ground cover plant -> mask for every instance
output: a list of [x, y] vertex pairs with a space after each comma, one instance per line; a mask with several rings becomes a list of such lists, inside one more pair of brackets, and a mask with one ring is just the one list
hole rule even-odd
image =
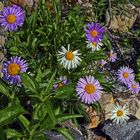
[[[1, 71], [0, 88], [0, 135], [2, 136], [2, 140], [7, 139], [20, 140], [43, 140], [47, 139], [45, 132], [50, 131], [55, 131], [63, 135], [70, 140], [74, 139], [68, 128], [63, 123], [71, 120], [75, 127], [79, 128], [81, 124], [80, 120], [84, 121], [84, 123], [89, 123], [90, 119], [89, 115], [86, 111], [86, 107], [91, 106], [96, 110], [102, 111], [100, 103], [101, 96], [106, 92], [110, 93], [114, 98], [114, 106], [109, 113], [110, 119], [114, 125], [119, 124], [125, 124], [130, 118], [131, 114], [127, 105], [120, 105], [117, 101], [115, 92], [118, 91], [119, 87], [124, 87], [128, 95], [137, 96], [140, 90], [139, 81], [139, 60], [136, 48], [133, 48], [132, 42], [133, 44], [132, 35], [137, 40], [139, 37], [139, 31], [127, 28], [131, 34], [126, 34], [122, 32], [112, 32], [111, 27], [111, 20], [107, 24], [104, 18], [105, 14], [104, 14], [107, 2], [102, 0], [95, 2], [96, 7], [93, 7], [94, 15], [90, 21], [89, 21], [86, 13], [84, 13], [82, 7], [76, 5], [68, 8], [70, 9], [65, 11], [62, 2], [51, 0], [48, 5], [45, 0], [39, 0], [37, 4], [29, 8], [28, 6], [22, 6], [16, 2], [7, 1], [0, 13], [0, 26], [1, 30], [4, 29], [4, 33], [7, 39], [2, 51], [6, 51], [6, 59], [3, 63]], [[124, 45], [120, 48], [118, 44], [118, 40]], [[139, 1], [133, 0], [132, 3], [136, 4]], [[121, 8], [123, 2], [117, 6]], [[119, 2], [119, 0], [115, 0], [114, 4]]]

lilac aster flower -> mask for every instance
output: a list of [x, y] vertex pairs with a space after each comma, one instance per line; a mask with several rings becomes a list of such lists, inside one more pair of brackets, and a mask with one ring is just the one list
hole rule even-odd
[[128, 87], [131, 93], [135, 93], [138, 94], [140, 90], [140, 88], [139, 83], [138, 83], [134, 81], [133, 81], [129, 83], [128, 82]]
[[4, 75], [3, 79], [7, 81], [11, 84], [18, 85], [20, 85], [21, 80], [20, 73], [25, 72], [26, 72], [26, 71], [28, 68], [27, 64], [25, 60], [21, 59], [21, 57], [17, 57], [17, 56], [15, 57], [11, 57], [9, 61], [5, 62], [3, 65], [2, 71]]
[[121, 67], [118, 71], [117, 76], [118, 74], [118, 78], [122, 83], [127, 84], [132, 81], [133, 81], [135, 76], [134, 77], [134, 72], [131, 68], [127, 67]]
[[76, 91], [79, 97], [82, 101], [83, 102], [89, 104], [90, 104], [97, 101], [101, 98], [102, 88], [98, 80], [97, 80], [92, 76], [87, 76], [84, 78], [80, 78], [76, 86]]
[[117, 58], [117, 54], [112, 51], [114, 50], [110, 50], [109, 54], [108, 58], [109, 56], [109, 61], [114, 62], [115, 62]]
[[4, 9], [0, 14], [0, 25], [7, 30], [12, 31], [16, 31], [18, 28], [18, 26], [22, 26], [24, 22], [25, 16], [25, 14], [22, 8], [18, 6], [14, 5], [12, 7], [8, 6], [4, 8]]
[[107, 61], [103, 59], [100, 61], [100, 66], [101, 68], [108, 63], [107, 62]]
[[86, 26], [86, 30], [85, 28], [86, 33], [86, 37], [88, 41], [92, 43], [93, 42], [100, 42], [103, 38], [103, 34], [105, 31], [105, 27], [100, 27], [102, 26], [98, 23], [90, 22], [92, 23], [88, 23]]
[[57, 89], [55, 88], [60, 88], [68, 84], [69, 82], [66, 76], [61, 76], [56, 80], [60, 80], [60, 82], [56, 84], [53, 85], [54, 88]]

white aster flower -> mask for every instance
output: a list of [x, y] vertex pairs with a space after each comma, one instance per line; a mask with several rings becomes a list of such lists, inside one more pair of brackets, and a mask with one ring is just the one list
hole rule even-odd
[[87, 48], [91, 48], [92, 52], [100, 50], [102, 45], [104, 44], [101, 42], [96, 43], [98, 42], [88, 42], [87, 40]]
[[115, 105], [114, 106], [110, 113], [110, 118], [113, 122], [117, 124], [121, 124], [126, 123], [127, 120], [129, 120], [129, 116], [130, 114], [129, 110], [126, 105], [122, 106], [121, 106], [117, 104]]
[[70, 50], [70, 45], [68, 45], [68, 49], [67, 49], [63, 46], [61, 47], [62, 51], [58, 51], [58, 60], [60, 63], [61, 64], [62, 64], [64, 68], [70, 70], [68, 69], [73, 69], [77, 67], [80, 63], [81, 62], [81, 58], [79, 56], [82, 54], [78, 53], [78, 50], [74, 51]]

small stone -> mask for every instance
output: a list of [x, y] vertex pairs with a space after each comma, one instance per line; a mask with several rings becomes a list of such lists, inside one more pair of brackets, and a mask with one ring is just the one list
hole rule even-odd
[[4, 45], [6, 38], [5, 36], [0, 35], [0, 46], [4, 46]]
[[[67, 140], [64, 136], [55, 131], [48, 131], [46, 132], [45, 133], [46, 137], [50, 140]], [[86, 140], [86, 138], [78, 132], [76, 130], [72, 129], [70, 129], [72, 136], [73, 134], [74, 140]]]
[[112, 93], [103, 93], [99, 102], [100, 102], [101, 107], [104, 112], [105, 116], [105, 120], [109, 119], [110, 118], [109, 113], [112, 108], [114, 104], [114, 99], [112, 95], [110, 94]]
[[109, 12], [107, 9], [106, 14], [106, 22], [108, 26], [109, 22], [110, 22], [110, 29], [119, 31], [128, 32], [129, 30], [130, 29], [131, 29], [135, 22], [137, 18], [138, 14], [138, 13], [134, 5], [127, 4], [129, 5], [124, 5], [124, 14], [121, 13], [121, 10], [118, 14], [117, 10], [118, 12], [118, 8], [116, 7], [112, 7], [112, 9], [111, 9], [114, 13], [114, 15], [113, 13], [110, 21], [110, 18]]
[[125, 124], [121, 124], [115, 125], [110, 126], [111, 123], [112, 125], [112, 122], [110, 120], [106, 121], [101, 125], [103, 126], [98, 129], [103, 132], [105, 135], [110, 137], [111, 139], [112, 140], [139, 140], [140, 132], [140, 120], [138, 120], [133, 118], [129, 120], [130, 121]]

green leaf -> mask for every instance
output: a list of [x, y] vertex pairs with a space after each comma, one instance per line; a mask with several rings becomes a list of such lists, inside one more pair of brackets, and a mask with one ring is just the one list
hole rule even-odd
[[42, 72], [40, 68], [39, 67], [36, 78], [34, 79], [38, 82], [41, 82], [42, 80]]
[[52, 87], [54, 80], [55, 74], [56, 76], [56, 70], [53, 75], [52, 75], [50, 79], [44, 92], [45, 94], [50, 93], [50, 91]]
[[6, 86], [1, 80], [0, 82], [0, 92], [7, 96], [8, 97], [10, 97], [9, 93], [9, 89], [8, 86]]
[[[32, 140], [47, 140], [44, 134], [37, 134], [33, 136]], [[41, 133], [41, 132], [40, 131], [40, 133]]]
[[34, 112], [33, 119], [43, 121], [43, 120], [47, 114], [48, 110], [47, 109], [47, 105], [44, 103], [42, 103], [38, 105]]
[[43, 28], [39, 28], [41, 29], [36, 29], [36, 33], [37, 32], [43, 35], [47, 35], [46, 34], [43, 30]]
[[112, 49], [112, 46], [110, 41], [107, 36], [106, 36], [104, 40], [104, 43], [106, 47], [110, 50]]
[[68, 139], [66, 140], [74, 140], [74, 139], [71, 133], [68, 129], [64, 128], [57, 128], [56, 131], [57, 131], [63, 135]]
[[95, 72], [94, 77], [100, 81], [101, 83], [105, 83], [106, 82], [105, 77], [106, 76], [105, 73], [100, 73], [102, 72], [98, 73], [100, 72]]
[[9, 138], [18, 137], [23, 137], [23, 135], [16, 131], [17, 130], [11, 129], [10, 128], [5, 130], [4, 130], [7, 135], [8, 140]]
[[83, 117], [82, 115], [78, 115], [74, 114], [76, 115], [70, 114], [63, 114], [55, 116], [57, 117], [57, 121], [58, 123], [66, 121], [72, 119], [76, 118]]
[[32, 47], [34, 48], [36, 44], [37, 40], [37, 38], [35, 38], [32, 43]]
[[24, 127], [28, 130], [29, 130], [29, 126], [30, 124], [29, 120], [22, 115], [21, 114], [18, 118]]
[[97, 51], [93, 53], [88, 54], [85, 58], [84, 57], [85, 62], [90, 62], [94, 60], [94, 61], [97, 60], [105, 59], [106, 60], [107, 59], [105, 55], [103, 54], [102, 50], [98, 51]]
[[0, 140], [7, 140], [7, 138], [6, 134], [4, 130], [0, 128]]
[[46, 130], [50, 130], [54, 129], [56, 124], [54, 124], [52, 120], [48, 115], [43, 121], [40, 126], [41, 128]]
[[67, 85], [63, 87], [58, 89], [57, 91], [56, 89], [56, 96], [55, 97], [59, 99], [70, 99], [68, 98], [72, 97], [73, 94], [75, 90], [73, 85]]
[[1, 113], [0, 118], [0, 126], [6, 125], [6, 124], [10, 123], [13, 119], [17, 118], [20, 114], [24, 113], [25, 111], [21, 105], [19, 104], [15, 104], [17, 105], [13, 105], [1, 110], [0, 111], [0, 115]]
[[47, 101], [45, 102], [47, 111], [49, 116], [52, 121], [52, 124], [55, 125], [56, 123], [56, 119], [54, 109], [51, 102], [49, 101]]
[[37, 10], [35, 11], [34, 11], [30, 17], [27, 19], [29, 19], [29, 23], [28, 23], [32, 28], [36, 28], [35, 27], [37, 20], [38, 14], [38, 10]]
[[36, 79], [34, 79], [29, 75], [25, 73], [23, 73], [21, 74], [23, 83], [25, 87], [34, 93], [38, 93], [38, 91], [39, 87], [37, 82], [34, 80]]

